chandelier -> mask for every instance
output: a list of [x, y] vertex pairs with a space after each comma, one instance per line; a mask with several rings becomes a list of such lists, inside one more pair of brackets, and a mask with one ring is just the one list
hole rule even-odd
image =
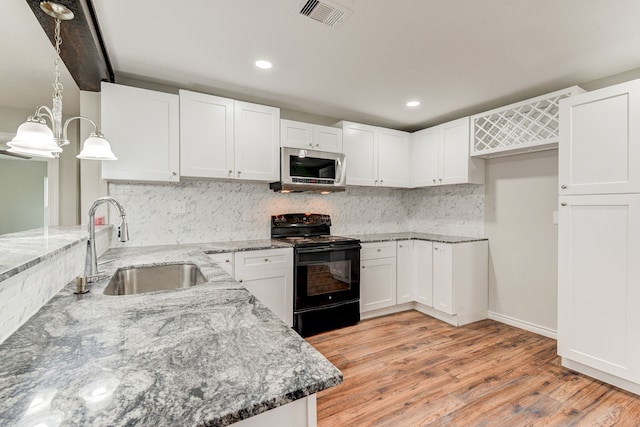
[[[76, 157], [80, 159], [97, 160], [117, 160], [111, 149], [110, 144], [99, 131], [94, 121], [82, 116], [71, 117], [62, 124], [62, 96], [63, 86], [60, 80], [59, 64], [60, 60], [60, 47], [62, 40], [60, 33], [61, 20], [70, 20], [74, 18], [73, 12], [66, 7], [57, 3], [46, 1], [40, 1], [40, 8], [48, 15], [55, 19], [54, 41], [56, 54], [54, 61], [53, 103], [52, 108], [42, 105], [37, 107], [34, 115], [29, 116], [25, 122], [19, 126], [15, 137], [6, 144], [10, 147], [7, 152], [23, 155], [50, 158], [57, 158], [63, 150], [62, 147], [69, 144], [67, 129], [70, 122], [74, 120], [85, 120], [92, 124], [94, 130], [84, 142], [83, 149]], [[51, 128], [47, 124], [47, 119], [51, 123]]]

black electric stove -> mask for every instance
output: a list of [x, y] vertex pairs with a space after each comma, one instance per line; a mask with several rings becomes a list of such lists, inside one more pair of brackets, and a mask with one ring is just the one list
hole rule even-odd
[[305, 213], [275, 215], [271, 217], [271, 237], [294, 245], [294, 329], [303, 337], [357, 323], [360, 319], [359, 308], [360, 285], [359, 281], [360, 263], [360, 244], [359, 239], [330, 235], [331, 220], [329, 215]]

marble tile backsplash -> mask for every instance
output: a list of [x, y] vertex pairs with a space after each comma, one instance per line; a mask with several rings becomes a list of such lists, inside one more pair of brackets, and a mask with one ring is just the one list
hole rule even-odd
[[[395, 189], [368, 187], [349, 187], [345, 192], [322, 195], [307, 193], [280, 194], [271, 191], [266, 183], [244, 183], [220, 181], [184, 180], [176, 184], [109, 183], [109, 194], [120, 201], [127, 211], [130, 239], [124, 246], [138, 246], [260, 239], [270, 238], [270, 216], [278, 213], [309, 212], [330, 214], [333, 222], [332, 233], [337, 235], [411, 231], [479, 237], [484, 235], [484, 185], [462, 185], [417, 189]], [[116, 211], [110, 211], [111, 222], [118, 226]], [[112, 239], [112, 246], [123, 246], [119, 241]]]
[[475, 237], [484, 237], [484, 185], [464, 184], [466, 185], [453, 185], [414, 189], [406, 193], [403, 202], [407, 212], [408, 224], [410, 231], [418, 232]]

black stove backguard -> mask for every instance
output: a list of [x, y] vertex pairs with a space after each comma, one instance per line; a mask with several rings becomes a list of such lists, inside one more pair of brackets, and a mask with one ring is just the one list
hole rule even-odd
[[294, 329], [303, 337], [357, 323], [360, 319], [359, 305], [360, 287], [360, 243], [357, 239], [342, 238], [335, 236], [329, 236], [331, 221], [329, 215], [317, 214], [286, 214], [272, 216], [272, 238], [309, 237], [305, 239], [291, 241], [294, 245]]

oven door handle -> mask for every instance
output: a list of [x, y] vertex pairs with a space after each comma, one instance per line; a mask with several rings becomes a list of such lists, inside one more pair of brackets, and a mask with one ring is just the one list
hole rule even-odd
[[349, 245], [332, 245], [316, 247], [302, 248], [296, 248], [296, 253], [300, 254], [307, 253], [314, 253], [332, 251], [345, 250], [362, 249], [360, 244], [351, 244]]

